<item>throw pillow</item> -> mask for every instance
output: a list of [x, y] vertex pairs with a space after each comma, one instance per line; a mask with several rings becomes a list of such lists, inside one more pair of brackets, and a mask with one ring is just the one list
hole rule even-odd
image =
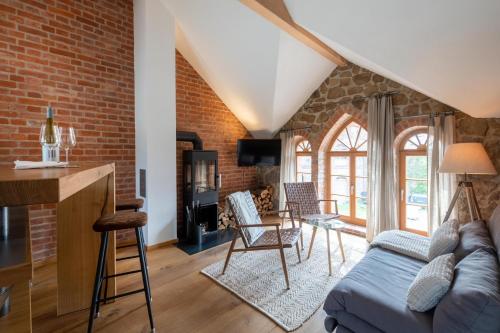
[[437, 257], [421, 269], [410, 286], [407, 295], [407, 305], [412, 310], [420, 312], [424, 312], [429, 310], [436, 306], [448, 290], [451, 284], [453, 277], [455, 261], [454, 254], [450, 253]]
[[452, 285], [449, 291], [442, 299], [435, 310], [433, 320], [433, 332], [453, 332], [496, 333], [500, 332], [500, 271], [496, 255], [483, 249], [479, 249], [466, 257], [455, 267], [455, 277]]
[[458, 224], [454, 219], [449, 221], [445, 222], [436, 230], [432, 236], [429, 248], [428, 257], [429, 262], [435, 258], [441, 255], [445, 254], [452, 253], [456, 247], [459, 241]]
[[461, 227], [459, 231], [459, 242], [454, 252], [457, 263], [459, 262], [468, 255], [472, 253], [478, 249], [483, 248], [490, 252], [494, 252], [495, 250], [489, 234], [488, 229], [486, 225], [483, 221], [476, 221], [465, 224]]

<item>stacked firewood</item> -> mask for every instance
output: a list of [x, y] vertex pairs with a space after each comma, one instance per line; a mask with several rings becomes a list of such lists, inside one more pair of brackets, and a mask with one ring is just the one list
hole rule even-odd
[[273, 190], [274, 190], [272, 186], [267, 186], [264, 188], [262, 188], [253, 192], [252, 195], [255, 205], [259, 214], [264, 214], [267, 212], [272, 211], [274, 207], [273, 204], [272, 200], [273, 196]]
[[[267, 186], [262, 188], [252, 191], [252, 198], [254, 202], [258, 212], [261, 215], [273, 210], [274, 206], [272, 201], [273, 197], [273, 192], [274, 190], [272, 186]], [[235, 218], [228, 206], [221, 204], [218, 209], [218, 225], [219, 229], [225, 229], [233, 226], [235, 222]]]
[[233, 214], [231, 210], [227, 206], [219, 205], [218, 210], [218, 228], [221, 229], [225, 229], [230, 227], [234, 225], [235, 221], [234, 215]]

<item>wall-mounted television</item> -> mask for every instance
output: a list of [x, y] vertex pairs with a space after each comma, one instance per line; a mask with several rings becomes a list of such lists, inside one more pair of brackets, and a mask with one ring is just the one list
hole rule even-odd
[[281, 139], [240, 139], [237, 143], [237, 148], [238, 166], [279, 166], [281, 161]]

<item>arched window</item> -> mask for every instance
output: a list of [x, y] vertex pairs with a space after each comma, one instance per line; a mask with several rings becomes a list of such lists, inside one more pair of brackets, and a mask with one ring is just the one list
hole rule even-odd
[[312, 150], [311, 145], [308, 140], [302, 140], [297, 144], [296, 149], [296, 182], [308, 182], [312, 181], [312, 153], [311, 155]]
[[341, 128], [332, 141], [329, 154], [327, 172], [329, 181], [327, 187], [328, 193], [331, 199], [337, 200], [339, 212], [344, 220], [355, 224], [366, 225], [367, 197], [367, 130], [353, 120]]
[[427, 235], [428, 229], [427, 221], [428, 201], [427, 155], [427, 146], [428, 136], [424, 129], [411, 132], [402, 142], [400, 146], [400, 219], [400, 229], [412, 232]]

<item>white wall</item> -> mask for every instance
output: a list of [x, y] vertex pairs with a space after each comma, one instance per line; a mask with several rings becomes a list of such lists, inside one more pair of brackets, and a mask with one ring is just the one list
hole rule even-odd
[[146, 187], [145, 210], [148, 214], [148, 224], [145, 230], [146, 244], [153, 245], [177, 238], [176, 223], [176, 137], [175, 80], [175, 19], [168, 11], [159, 0], [134, 0], [134, 41], [135, 91], [136, 140], [136, 166], [137, 196], [139, 196], [139, 169], [146, 169]]

